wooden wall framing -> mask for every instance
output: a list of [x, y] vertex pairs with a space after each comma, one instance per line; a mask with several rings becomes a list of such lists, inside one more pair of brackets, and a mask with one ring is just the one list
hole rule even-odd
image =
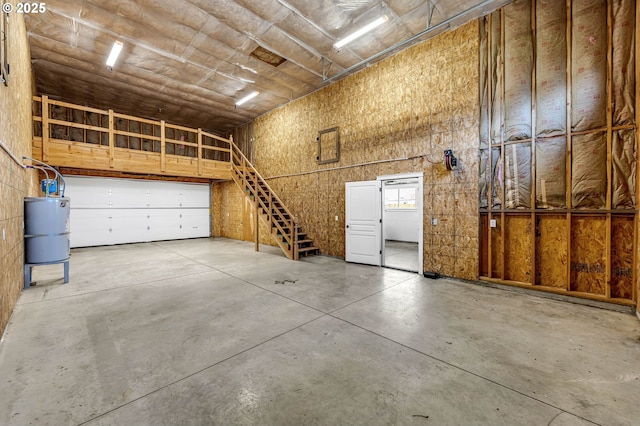
[[638, 46], [640, 15], [640, 2], [636, 0], [568, 0], [561, 2], [542, 0], [517, 0], [483, 19], [480, 26], [480, 161], [480, 279], [626, 304], [635, 304], [638, 297], [638, 269], [637, 254], [639, 177], [637, 172], [639, 137], [637, 126], [640, 116]]

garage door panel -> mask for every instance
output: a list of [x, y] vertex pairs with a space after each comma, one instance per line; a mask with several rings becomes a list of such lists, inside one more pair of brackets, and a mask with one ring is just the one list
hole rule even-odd
[[185, 236], [184, 238], [194, 238], [208, 236], [209, 232], [210, 220], [209, 209], [193, 209], [184, 211], [182, 221], [182, 229]]
[[205, 237], [210, 236], [210, 190], [209, 185], [174, 182], [150, 181], [139, 181], [120, 179], [77, 177], [64, 177], [68, 184], [66, 193], [71, 199], [71, 247], [78, 247], [178, 239]]
[[71, 247], [83, 247], [97, 245], [106, 245], [111, 244], [111, 236], [109, 230], [108, 210], [92, 209], [70, 209], [70, 243]]

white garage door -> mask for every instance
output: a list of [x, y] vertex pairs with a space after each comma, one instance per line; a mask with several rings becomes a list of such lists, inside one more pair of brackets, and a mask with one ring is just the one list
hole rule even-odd
[[210, 237], [210, 185], [172, 182], [65, 176], [66, 186], [65, 195], [71, 199], [70, 226], [71, 247], [80, 247], [203, 237]]

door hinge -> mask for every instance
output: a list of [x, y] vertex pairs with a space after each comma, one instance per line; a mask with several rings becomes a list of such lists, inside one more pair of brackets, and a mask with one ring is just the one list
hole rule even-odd
[[382, 254], [382, 250], [380, 250], [380, 254]]
[[379, 222], [382, 223], [382, 219], [379, 219]]

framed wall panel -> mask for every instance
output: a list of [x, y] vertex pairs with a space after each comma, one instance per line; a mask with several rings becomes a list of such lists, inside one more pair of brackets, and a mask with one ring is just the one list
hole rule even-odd
[[626, 304], [636, 303], [637, 237], [638, 158], [637, 109], [637, 31], [640, 9], [635, 0], [517, 0], [482, 19], [480, 27], [480, 112], [480, 170], [479, 174], [480, 238], [480, 275], [483, 279]]

